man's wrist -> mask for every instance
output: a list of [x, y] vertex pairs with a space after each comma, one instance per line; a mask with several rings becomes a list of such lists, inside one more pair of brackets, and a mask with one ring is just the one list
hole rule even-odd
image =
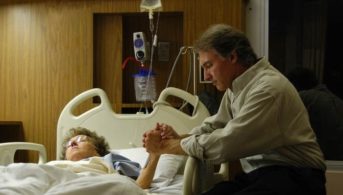
[[164, 146], [163, 153], [172, 154], [183, 155], [187, 155], [187, 154], [182, 148], [180, 144], [181, 140], [181, 138], [177, 139], [170, 139], [164, 140], [163, 144]]

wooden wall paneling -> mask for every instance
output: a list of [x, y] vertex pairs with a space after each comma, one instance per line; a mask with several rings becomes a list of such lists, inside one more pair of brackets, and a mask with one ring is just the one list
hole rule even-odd
[[[182, 7], [184, 18], [184, 22], [183, 27], [184, 31], [183, 38], [184, 36], [183, 46], [187, 47], [192, 46], [196, 37], [197, 32], [196, 25], [196, 20], [195, 15], [197, 7], [195, 7], [195, 1], [184, 1], [178, 3], [184, 7]], [[186, 90], [186, 88], [188, 92], [193, 93], [192, 86], [193, 86], [193, 82], [190, 83], [190, 86], [187, 86], [187, 80], [189, 76], [189, 74], [191, 70], [190, 66], [191, 60], [188, 53], [187, 55], [183, 55], [181, 59], [180, 60], [182, 63], [182, 69], [181, 73], [182, 77], [184, 80], [182, 87], [182, 89]]]
[[[2, 7], [0, 7], [0, 24], [3, 26], [0, 30], [0, 38], [1, 42], [0, 47], [0, 74], [1, 74], [0, 78], [1, 94], [4, 94], [7, 90], [7, 85], [5, 85], [5, 82], [9, 82], [7, 77], [9, 68], [4, 65], [7, 61], [8, 55], [6, 55], [7, 53], [7, 42], [6, 44], [7, 38], [7, 33], [8, 29], [3, 28], [4, 27], [8, 25], [8, 21], [6, 15], [8, 14], [6, 9]], [[0, 95], [0, 102], [2, 102], [0, 105], [0, 118], [4, 119], [7, 112], [5, 104], [8, 100], [7, 96], [3, 95]]]
[[88, 55], [90, 49], [89, 44], [92, 41], [85, 31], [87, 30], [86, 22], [87, 17], [82, 17], [82, 13], [73, 9], [77, 7], [67, 7], [60, 4], [48, 3], [44, 4], [26, 4], [7, 7], [7, 14], [3, 17], [8, 21], [8, 25], [2, 30], [6, 35], [3, 42], [6, 48], [6, 60], [2, 62], [1, 66], [7, 68], [5, 76], [5, 86], [0, 88], [5, 89], [4, 97], [6, 96], [4, 120], [18, 120], [23, 121], [26, 140], [44, 144], [47, 148], [48, 158], [54, 158], [56, 125], [59, 114], [63, 106], [69, 99], [85, 89], [90, 88], [92, 81], [90, 78], [91, 72], [90, 61]]
[[[135, 13], [140, 12], [140, 4], [141, 0], [88, 0], [84, 0], [85, 5], [91, 12], [96, 13], [111, 13], [109, 14], [117, 13], [121, 14], [122, 13], [129, 13], [133, 12]], [[69, 1], [71, 0], [67, 0], [65, 1]]]
[[199, 35], [210, 25], [218, 23], [225, 23], [240, 29], [244, 30], [242, 22], [244, 11], [243, 13], [244, 7], [244, 0], [218, 0], [210, 4], [209, 5], [208, 0], [196, 0], [195, 3], [195, 7], [197, 7], [195, 15], [196, 19], [196, 28], [200, 30], [197, 34]]
[[[156, 75], [157, 81], [157, 92], [161, 92], [166, 86], [168, 77], [169, 77], [173, 64], [181, 46], [184, 46], [184, 42], [183, 38], [184, 34], [183, 23], [184, 17], [181, 12], [174, 12], [166, 14], [161, 14], [160, 22], [158, 28], [158, 42], [164, 42], [169, 43], [169, 61], [163, 61], [159, 60], [159, 49], [157, 46], [155, 53], [155, 57], [154, 62], [159, 66], [155, 66], [155, 69], [158, 74]], [[183, 65], [180, 59], [175, 67], [174, 73], [171, 78], [170, 86], [184, 89], [183, 87], [184, 79], [180, 79], [179, 75], [182, 70], [182, 65]]]
[[102, 88], [106, 93], [110, 101], [113, 105], [115, 112], [119, 113], [121, 112], [122, 96], [122, 71], [121, 67], [122, 61], [122, 18], [121, 14], [95, 14], [93, 24], [94, 22], [94, 59], [93, 76], [94, 82], [93, 86]]
[[[31, 126], [32, 131], [28, 131], [35, 142], [42, 142], [47, 148], [50, 155], [50, 159], [54, 159], [55, 143], [56, 138], [55, 134], [58, 117], [65, 104], [74, 96], [87, 89], [91, 88], [92, 84], [92, 39], [89, 26], [92, 24], [89, 15], [85, 13], [80, 5], [71, 3], [66, 4], [59, 3], [43, 4], [37, 5], [38, 9], [36, 13], [41, 14], [39, 18], [45, 20], [40, 23], [43, 39], [42, 42], [36, 41], [43, 47], [38, 56], [33, 58], [39, 61], [31, 64], [39, 64], [43, 67], [40, 75], [47, 75], [41, 89], [44, 100], [32, 105], [42, 105], [43, 107], [39, 108], [34, 116], [38, 116], [43, 117], [43, 123]], [[46, 114], [49, 120], [44, 120]], [[33, 128], [37, 125], [40, 129]], [[40, 135], [44, 137], [34, 138]]]
[[[211, 25], [218, 23], [225, 23], [233, 26], [239, 29], [244, 30], [244, 23], [243, 25], [244, 17], [244, 10], [245, 0], [217, 0], [211, 3], [207, 0], [199, 0], [195, 1], [187, 1], [187, 5], [185, 6], [188, 10], [189, 15], [184, 14], [186, 19], [185, 24], [185, 32], [190, 33], [185, 35], [185, 42], [188, 42], [189, 45], [193, 45], [196, 39], [198, 39], [201, 34], [205, 30]], [[212, 93], [217, 93], [214, 87], [210, 84], [200, 84], [197, 78], [197, 93], [207, 89]], [[184, 66], [184, 73], [183, 78], [186, 78], [189, 71], [188, 66]], [[191, 90], [188, 91], [192, 92]]]
[[[180, 2], [173, 1], [169, 1], [167, 2], [173, 4], [171, 5], [167, 4], [174, 9], [178, 10], [178, 9], [182, 10], [183, 14], [183, 45], [181, 46], [192, 46], [196, 36], [197, 32], [195, 19], [195, 14], [197, 7], [195, 7], [195, 1], [178, 1]], [[183, 81], [181, 89], [182, 89], [186, 90], [187, 86], [187, 79], [189, 75], [190, 67], [189, 68], [190, 59], [188, 54], [180, 57], [180, 60], [182, 69], [181, 71], [177, 73], [177, 75], [181, 75], [184, 81]], [[191, 81], [190, 86], [190, 87], [187, 91], [191, 93], [193, 92], [192, 89], [193, 84]], [[177, 65], [180, 66], [180, 64]]]

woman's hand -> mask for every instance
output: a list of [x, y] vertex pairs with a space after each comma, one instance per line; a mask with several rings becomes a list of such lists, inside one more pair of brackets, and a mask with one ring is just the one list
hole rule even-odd
[[145, 147], [147, 152], [152, 153], [161, 154], [161, 150], [162, 142], [161, 132], [155, 128], [155, 129], [150, 130], [144, 133], [143, 136], [143, 147]]
[[176, 139], [180, 138], [180, 135], [169, 125], [163, 123], [161, 124], [157, 123], [158, 130], [162, 131], [161, 132], [161, 135], [162, 139]]

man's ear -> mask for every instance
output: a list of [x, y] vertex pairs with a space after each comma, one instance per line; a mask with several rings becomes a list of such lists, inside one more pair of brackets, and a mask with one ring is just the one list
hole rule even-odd
[[238, 59], [238, 58], [236, 50], [234, 50], [230, 53], [229, 57], [229, 61], [230, 59], [231, 63], [237, 63]]

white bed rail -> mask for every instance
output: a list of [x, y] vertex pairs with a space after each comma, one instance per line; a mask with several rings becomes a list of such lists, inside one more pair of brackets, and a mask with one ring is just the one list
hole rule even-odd
[[47, 156], [45, 147], [41, 144], [32, 143], [26, 142], [10, 142], [6, 143], [1, 143], [0, 146], [0, 165], [4, 165], [4, 166], [14, 162], [14, 157], [17, 150], [29, 150], [38, 151], [39, 159], [38, 158], [38, 163], [41, 164], [45, 163], [47, 160]]
[[227, 181], [229, 178], [229, 163], [222, 163], [218, 171], [214, 171], [214, 164], [207, 164], [196, 158], [189, 156], [186, 163], [184, 173], [184, 178], [183, 195], [195, 195], [200, 194], [210, 189], [213, 185], [222, 181]]
[[[114, 112], [106, 94], [102, 89], [96, 88], [88, 90], [75, 97], [65, 106], [60, 115], [58, 122], [57, 129], [56, 158], [59, 159], [61, 152], [64, 134], [71, 128], [78, 127], [84, 127], [97, 132], [100, 135], [106, 137], [111, 149], [120, 149], [136, 147], [140, 147], [142, 144], [142, 136], [144, 132], [152, 128], [154, 128], [157, 122], [163, 122], [172, 126], [181, 134], [187, 133], [194, 127], [200, 124], [209, 114], [207, 108], [200, 102], [198, 97], [180, 89], [170, 87], [163, 90], [153, 107], [153, 111], [148, 114], [119, 114]], [[167, 101], [169, 96], [174, 96], [180, 98], [194, 107], [192, 115], [187, 114], [170, 105]], [[95, 97], [96, 96], [100, 97], [100, 104], [96, 105], [92, 108], [79, 115], [74, 115], [73, 110], [79, 105], [88, 99]]]

